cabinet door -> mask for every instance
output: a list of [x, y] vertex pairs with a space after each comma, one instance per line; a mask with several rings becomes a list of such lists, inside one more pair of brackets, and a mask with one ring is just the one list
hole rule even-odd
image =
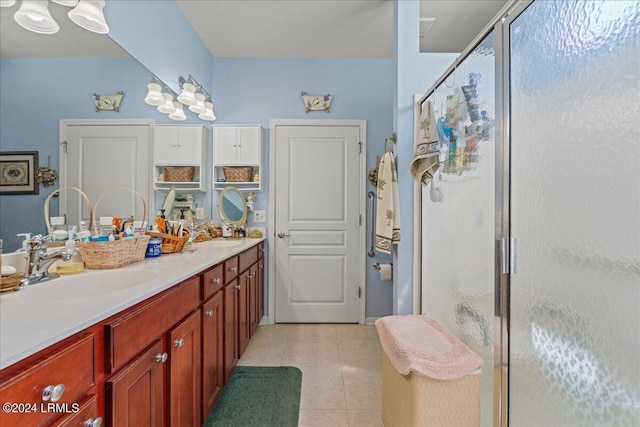
[[249, 311], [250, 313], [249, 304], [249, 298], [248, 298], [250, 282], [250, 273], [247, 269], [238, 279], [238, 314], [239, 318], [238, 341], [238, 357], [241, 357], [249, 342], [250, 334]]
[[106, 396], [105, 411], [110, 421], [108, 425], [116, 427], [164, 426], [164, 390], [163, 377], [166, 355], [162, 351], [162, 341], [158, 340], [151, 348], [122, 369], [119, 373], [106, 382]]
[[224, 326], [223, 291], [218, 292], [203, 305], [202, 310], [202, 413], [201, 423], [204, 424], [208, 416], [213, 410], [218, 399], [221, 394], [224, 383]]
[[233, 369], [237, 364], [239, 358], [237, 340], [239, 319], [238, 314], [238, 294], [237, 285], [238, 279], [233, 279], [224, 289], [224, 366], [225, 364], [224, 381], [225, 385], [227, 384], [231, 375]]
[[184, 427], [200, 427], [201, 403], [200, 385], [201, 377], [201, 342], [200, 309], [189, 316], [169, 333], [169, 426]]
[[182, 165], [201, 165], [202, 159], [203, 133], [203, 128], [200, 126], [181, 126], [178, 130], [178, 149], [177, 164]]
[[237, 164], [236, 155], [237, 141], [236, 143], [237, 134], [236, 127], [232, 126], [223, 126], [221, 127], [214, 127], [214, 156], [213, 160], [215, 165], [233, 165]]
[[154, 165], [171, 165], [176, 164], [177, 160], [178, 136], [178, 128], [175, 126], [155, 126], [154, 151]]
[[256, 262], [250, 267], [249, 274], [249, 285], [248, 289], [249, 299], [249, 336], [252, 336], [257, 328], [259, 321], [259, 317], [258, 299], [259, 295], [258, 290], [258, 263]]
[[238, 165], [260, 165], [261, 153], [261, 132], [262, 130], [260, 126], [239, 126], [237, 129], [237, 155], [236, 160]]
[[258, 285], [257, 283], [258, 295], [257, 300], [258, 308], [258, 324], [264, 316], [264, 273], [265, 275], [264, 266], [264, 258], [261, 258], [258, 262], [258, 275], [257, 279]]
[[95, 395], [88, 398], [77, 407], [77, 412], [69, 414], [52, 424], [52, 427], [88, 427], [101, 426], [103, 422], [102, 418], [98, 416], [97, 399]]

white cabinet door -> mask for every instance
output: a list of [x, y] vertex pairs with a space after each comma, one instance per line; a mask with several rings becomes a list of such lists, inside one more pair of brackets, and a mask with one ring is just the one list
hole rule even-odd
[[203, 128], [200, 126], [185, 126], [178, 129], [178, 142], [177, 159], [176, 164], [183, 165], [200, 165], [202, 160]]
[[236, 153], [237, 164], [242, 165], [259, 165], [261, 156], [261, 127], [257, 126], [239, 126], [237, 129], [237, 149]]
[[175, 164], [177, 157], [178, 133], [178, 128], [175, 126], [155, 126], [154, 141], [154, 164], [159, 165], [170, 165]]
[[214, 127], [215, 146], [214, 151], [214, 163], [217, 165], [233, 165], [237, 164], [236, 160], [237, 132], [235, 126], [222, 126], [220, 127]]

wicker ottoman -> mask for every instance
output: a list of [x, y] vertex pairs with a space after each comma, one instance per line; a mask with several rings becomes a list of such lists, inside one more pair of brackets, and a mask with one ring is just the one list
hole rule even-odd
[[412, 426], [447, 427], [471, 427], [480, 425], [480, 374], [471, 374], [455, 380], [437, 380], [414, 373], [404, 376], [397, 372], [391, 363], [387, 355], [383, 353], [382, 419], [384, 427], [408, 427]]
[[376, 325], [383, 350], [382, 383], [382, 419], [384, 427], [471, 427], [480, 426], [480, 409], [481, 371], [482, 359], [474, 353], [441, 325], [427, 316], [390, 316], [376, 320]]

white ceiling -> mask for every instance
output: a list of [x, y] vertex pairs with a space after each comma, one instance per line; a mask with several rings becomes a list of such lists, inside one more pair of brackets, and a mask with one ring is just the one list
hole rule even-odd
[[[213, 55], [219, 57], [291, 57], [314, 58], [338, 57], [355, 58], [393, 58], [394, 22], [394, 0], [177, 0], [178, 5]], [[49, 10], [62, 29], [55, 35], [41, 35], [25, 30], [14, 22], [13, 15], [18, 9], [20, 2], [13, 6], [0, 9], [0, 57], [125, 57], [129, 55], [107, 36], [91, 33], [72, 23], [67, 16], [68, 8], [49, 1]], [[420, 43], [422, 52], [461, 52], [486, 25], [507, 1], [469, 0], [421, 0], [420, 16], [434, 19], [429, 30]]]

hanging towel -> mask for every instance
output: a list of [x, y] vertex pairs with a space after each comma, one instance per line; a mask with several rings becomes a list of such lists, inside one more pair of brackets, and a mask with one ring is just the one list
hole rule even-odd
[[420, 120], [420, 127], [416, 133], [415, 152], [413, 159], [410, 166], [410, 172], [415, 181], [421, 183], [425, 186], [430, 183], [439, 167], [439, 144], [437, 136], [436, 123], [432, 105], [430, 99], [423, 105]]
[[377, 191], [376, 230], [376, 249], [384, 253], [391, 253], [391, 244], [397, 244], [400, 240], [400, 223], [397, 181], [397, 172], [394, 159], [392, 152], [386, 152], [382, 157], [379, 168]]
[[449, 380], [462, 377], [475, 371], [483, 365], [483, 359], [474, 352], [434, 319], [424, 315], [406, 315], [402, 316], [387, 316], [376, 320], [375, 324], [382, 347], [395, 369], [403, 376], [413, 372], [438, 380]]

